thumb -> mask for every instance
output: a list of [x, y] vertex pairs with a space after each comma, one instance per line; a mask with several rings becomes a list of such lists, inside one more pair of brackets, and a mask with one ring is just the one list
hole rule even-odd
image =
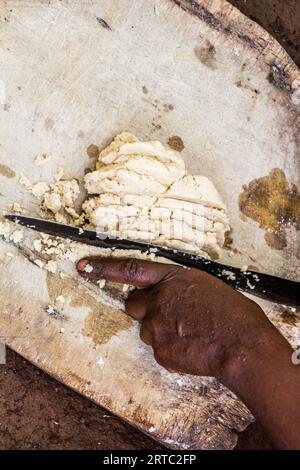
[[115, 282], [124, 283], [143, 288], [152, 286], [160, 281], [176, 274], [176, 273], [183, 268], [180, 266], [154, 262], [132, 258], [93, 257], [89, 257], [81, 259], [77, 263], [77, 269], [80, 274], [87, 279], [97, 281], [95, 280], [103, 279]]

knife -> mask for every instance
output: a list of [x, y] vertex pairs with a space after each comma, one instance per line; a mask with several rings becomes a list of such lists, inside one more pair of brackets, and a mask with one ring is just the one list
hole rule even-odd
[[138, 241], [115, 237], [102, 233], [73, 226], [66, 225], [38, 218], [23, 216], [15, 214], [8, 214], [4, 216], [9, 220], [31, 229], [51, 235], [69, 239], [90, 245], [113, 249], [138, 250], [144, 253], [153, 253], [157, 256], [163, 257], [185, 266], [198, 269], [206, 272], [220, 279], [234, 288], [274, 302], [283, 304], [289, 306], [300, 306], [300, 282], [285, 279], [263, 273], [248, 270], [243, 272], [238, 268], [222, 264], [192, 253], [163, 247]]

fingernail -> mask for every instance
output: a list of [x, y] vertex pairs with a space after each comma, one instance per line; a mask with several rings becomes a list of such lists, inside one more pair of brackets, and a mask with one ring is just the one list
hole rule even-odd
[[76, 265], [78, 271], [84, 272], [87, 265], [88, 265], [89, 261], [86, 259], [82, 259], [78, 261]]

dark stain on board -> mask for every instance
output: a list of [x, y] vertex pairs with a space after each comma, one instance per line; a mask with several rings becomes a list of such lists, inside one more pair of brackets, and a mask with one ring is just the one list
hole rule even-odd
[[90, 144], [87, 148], [86, 153], [87, 151], [87, 155], [91, 158], [98, 158], [99, 154], [99, 147], [94, 144]]
[[170, 136], [168, 142], [167, 142], [168, 144], [172, 149], [177, 151], [180, 152], [184, 149], [184, 145], [183, 141], [180, 136], [174, 135], [172, 136]]
[[271, 84], [277, 88], [290, 94], [292, 93], [292, 86], [288, 83], [289, 77], [290, 79], [288, 71], [278, 65], [275, 61], [271, 61], [269, 64], [271, 70], [270, 71], [267, 77], [267, 79]]
[[173, 105], [169, 103], [165, 103], [164, 105], [163, 103], [163, 108], [165, 112], [168, 112], [174, 110], [174, 105]]
[[243, 89], [251, 91], [255, 95], [257, 96], [258, 95], [261, 93], [258, 89], [250, 85], [249, 80], [248, 78], [246, 83], [241, 80], [236, 81], [235, 84], [237, 88], [243, 88]]
[[117, 335], [121, 332], [128, 329], [132, 326], [132, 321], [128, 317], [112, 307], [105, 306], [101, 304], [98, 308], [91, 311], [85, 318], [82, 333], [85, 336], [90, 337], [95, 345], [102, 344], [108, 342], [112, 337]]
[[283, 322], [289, 325], [293, 325], [293, 326], [297, 325], [298, 317], [291, 312], [286, 309], [282, 308], [281, 318]]
[[240, 39], [245, 43], [251, 47], [249, 48], [255, 49], [260, 48], [260, 44], [259, 46], [251, 37], [246, 34], [241, 33], [237, 33], [238, 38]]
[[[90, 337], [95, 345], [106, 343], [114, 336], [125, 330], [129, 329], [134, 324], [131, 318], [115, 308], [100, 303], [84, 288], [80, 287], [75, 279], [69, 278], [62, 279], [58, 276], [47, 272], [47, 288], [51, 303], [55, 305], [58, 295], [63, 295], [68, 301], [71, 307], [82, 307], [89, 310], [84, 319], [84, 323], [81, 331], [82, 335]], [[47, 314], [53, 317], [52, 309], [56, 312], [56, 308], [48, 309]]]
[[203, 6], [192, 0], [173, 0], [175, 4], [176, 4], [184, 10], [196, 15], [209, 25], [218, 30], [222, 30], [224, 27], [221, 21], [214, 15], [210, 12]]
[[10, 179], [15, 177], [15, 171], [13, 170], [8, 166], [4, 164], [0, 164], [0, 174], [5, 177]]
[[231, 229], [225, 232], [224, 237], [225, 235], [224, 247], [230, 249], [232, 249], [233, 239], [233, 230], [231, 227]]
[[142, 90], [144, 94], [148, 94], [148, 88], [144, 85], [143, 84]]
[[266, 232], [264, 237], [267, 244], [271, 247], [276, 250], [280, 250], [284, 249], [287, 245], [286, 235], [285, 230], [281, 229], [279, 229], [275, 231], [271, 230]]
[[200, 47], [195, 47], [194, 52], [196, 56], [202, 64], [211, 69], [214, 70], [217, 68], [216, 54], [216, 50], [214, 46], [210, 41], [206, 40], [204, 45]]
[[265, 236], [266, 243], [272, 248], [277, 250], [281, 250], [287, 245], [286, 236], [286, 229], [294, 227], [298, 230], [300, 229], [300, 194], [295, 185], [289, 183], [283, 171], [278, 168], [274, 168], [268, 175], [254, 180], [243, 187], [243, 191], [239, 197], [239, 206], [241, 213], [259, 223], [260, 227], [266, 231]]
[[44, 122], [44, 126], [46, 130], [48, 130], [52, 129], [54, 125], [54, 121], [51, 118], [47, 117]]
[[104, 28], [109, 30], [112, 31], [112, 29], [108, 23], [102, 18], [100, 17], [96, 17], [96, 19], [100, 25]]

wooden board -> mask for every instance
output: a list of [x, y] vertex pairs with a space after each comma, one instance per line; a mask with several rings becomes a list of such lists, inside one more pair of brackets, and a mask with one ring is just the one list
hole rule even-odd
[[[299, 275], [299, 233], [292, 227], [286, 231], [287, 246], [280, 250], [270, 249], [265, 240], [265, 232], [255, 221], [240, 215], [238, 199], [244, 185], [269, 173], [274, 168], [280, 168], [290, 183], [299, 185], [299, 137], [300, 73], [289, 57], [272, 37], [223, 0], [161, 0], [83, 1], [29, 0], [22, 2], [8, 0], [1, 3], [0, 68], [1, 132], [0, 160], [1, 208], [7, 211], [16, 200], [32, 214], [39, 214], [38, 202], [17, 182], [22, 173], [32, 181], [51, 181], [58, 166], [62, 166], [70, 176], [81, 178], [85, 169], [95, 162], [85, 154], [90, 143], [102, 147], [119, 131], [128, 129], [143, 139], [149, 138], [183, 143], [182, 153], [189, 171], [203, 173], [212, 178], [227, 203], [233, 231], [234, 258], [224, 251], [223, 260], [239, 266], [243, 264], [254, 265], [260, 270], [296, 279]], [[122, 292], [112, 285], [100, 290], [78, 278], [71, 261], [59, 262], [59, 269], [70, 276], [63, 279], [36, 266], [32, 260], [38, 256], [32, 249], [33, 234], [28, 230], [24, 242], [18, 247], [2, 240], [0, 245], [2, 276], [0, 283], [1, 310], [0, 315], [1, 340], [42, 369], [172, 448], [193, 449], [229, 449], [234, 447], [238, 435], [253, 419], [246, 407], [229, 391], [213, 379], [169, 374], [154, 362], [151, 350], [139, 341], [138, 326], [122, 313]], [[300, 343], [300, 314], [266, 302], [261, 303], [268, 316], [295, 346]], [[51, 154], [51, 161], [40, 168], [33, 161], [41, 153]], [[100, 251], [81, 246], [79, 256]], [[56, 306], [57, 315], [51, 316], [46, 312], [49, 304]], [[67, 299], [63, 306], [56, 305], [56, 297], [61, 294]]]

